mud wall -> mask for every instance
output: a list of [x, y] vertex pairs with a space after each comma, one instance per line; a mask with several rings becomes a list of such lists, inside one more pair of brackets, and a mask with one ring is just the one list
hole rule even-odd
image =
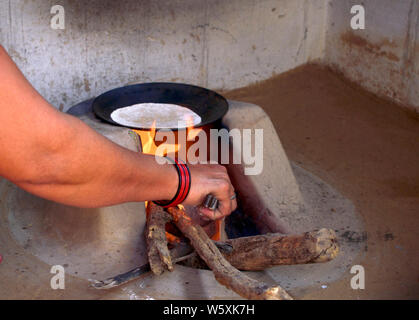
[[[386, 97], [419, 112], [419, 0], [365, 0], [361, 1], [347, 0], [331, 0], [328, 4], [327, 9], [328, 13], [326, 35], [326, 49], [324, 62], [334, 67], [340, 71], [347, 77], [378, 95]], [[351, 7], [357, 4], [362, 4], [365, 9], [365, 30], [353, 30], [350, 25], [352, 15], [350, 11]]]
[[[35, 87], [57, 108], [64, 110], [78, 102], [112, 88], [133, 82], [166, 81], [184, 82], [216, 89], [230, 89], [243, 86], [278, 74], [310, 61], [318, 60], [324, 56], [324, 40], [326, 13], [325, 0], [170, 0], [128, 0], [56, 1], [34, 0], [0, 0], [0, 41]], [[55, 30], [51, 28], [51, 7], [58, 4], [65, 8], [65, 30]]]

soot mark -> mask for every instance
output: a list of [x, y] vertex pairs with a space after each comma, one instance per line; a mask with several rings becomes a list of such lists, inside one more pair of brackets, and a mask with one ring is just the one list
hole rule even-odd
[[367, 239], [367, 234], [366, 232], [358, 233], [360, 232], [350, 231], [345, 231], [341, 236], [343, 239], [349, 242], [357, 242], [355, 243], [365, 242]]

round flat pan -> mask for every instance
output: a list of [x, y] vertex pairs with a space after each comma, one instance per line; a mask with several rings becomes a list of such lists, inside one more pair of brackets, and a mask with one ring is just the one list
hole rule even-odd
[[[220, 119], [225, 115], [228, 110], [228, 103], [225, 98], [213, 91], [200, 87], [191, 85], [176, 83], [162, 83], [156, 82], [150, 83], [138, 84], [117, 88], [104, 93], [99, 96], [93, 101], [92, 108], [96, 116], [105, 121], [114, 125], [123, 126], [112, 120], [111, 115], [113, 111], [120, 108], [141, 103], [167, 103], [180, 105], [188, 108], [200, 116], [202, 121], [196, 127], [207, 125]], [[147, 128], [126, 126], [135, 129], [142, 129], [146, 130], [150, 128]], [[166, 127], [161, 130], [168, 130]], [[171, 130], [176, 130], [179, 128], [174, 128]]]

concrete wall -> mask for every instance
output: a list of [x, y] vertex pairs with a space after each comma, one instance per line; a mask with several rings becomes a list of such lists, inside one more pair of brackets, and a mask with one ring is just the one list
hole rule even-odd
[[[106, 0], [76, 1], [66, 0], [0, 0], [0, 41], [35, 87], [56, 107], [65, 110], [76, 103], [112, 88], [134, 82], [163, 81], [185, 82], [215, 89], [230, 89], [244, 86], [286, 71], [310, 61], [321, 61], [341, 71], [349, 78], [375, 93], [392, 99], [419, 111], [419, 0], [413, 0], [170, 0], [124, 0], [120, 1]], [[366, 10], [366, 30], [352, 30], [350, 26], [350, 8], [356, 4], [363, 4]], [[52, 30], [50, 8], [56, 4], [64, 5], [66, 15], [66, 30]]]
[[[360, 84], [368, 90], [382, 96], [390, 98], [419, 112], [419, 0], [330, 0], [328, 7], [328, 17], [326, 37], [326, 51], [324, 62], [343, 72], [345, 76]], [[363, 4], [366, 13], [365, 30], [353, 30], [350, 26], [351, 13], [350, 8], [356, 4]]]
[[[65, 110], [77, 102], [99, 94], [109, 89], [132, 82], [165, 81], [185, 82], [217, 89], [229, 89], [243, 86], [288, 70], [309, 61], [318, 60], [324, 57], [326, 9], [326, 0], [149, 0], [145, 1], [135, 0], [48, 1], [44, 0], [0, 0], [0, 41], [37, 90], [59, 109]], [[50, 8], [56, 4], [64, 5], [66, 16], [66, 30], [53, 30], [50, 26]]]

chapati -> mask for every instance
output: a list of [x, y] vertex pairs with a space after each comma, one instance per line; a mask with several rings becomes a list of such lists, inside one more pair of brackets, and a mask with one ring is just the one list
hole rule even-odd
[[195, 126], [201, 122], [201, 117], [197, 114], [188, 108], [173, 104], [157, 103], [141, 103], [117, 109], [111, 113], [111, 119], [117, 123], [124, 126], [140, 128], [152, 128], [155, 120], [154, 128], [184, 128], [192, 125]]

